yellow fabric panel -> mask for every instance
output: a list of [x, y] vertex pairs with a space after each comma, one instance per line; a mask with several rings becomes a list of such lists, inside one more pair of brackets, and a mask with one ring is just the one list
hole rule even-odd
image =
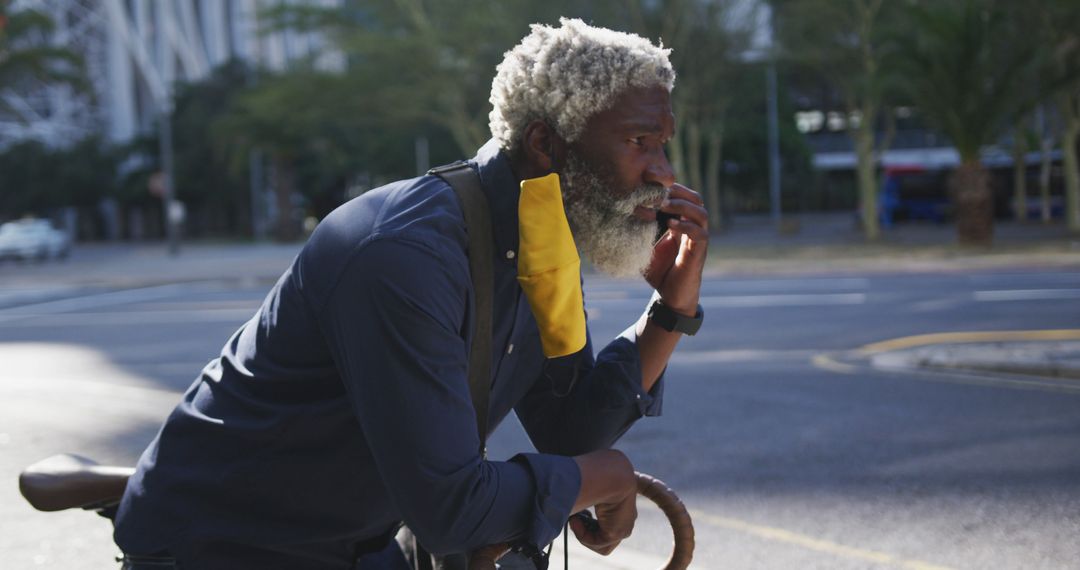
[[546, 357], [554, 358], [575, 353], [584, 348], [586, 340], [586, 325], [580, 281], [580, 259], [565, 215], [558, 175], [553, 173], [546, 176], [522, 181], [519, 203], [519, 226], [518, 279], [539, 327], [543, 351]]

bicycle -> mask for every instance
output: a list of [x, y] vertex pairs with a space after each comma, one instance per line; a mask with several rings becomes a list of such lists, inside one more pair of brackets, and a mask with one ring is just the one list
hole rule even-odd
[[[136, 471], [131, 467], [102, 465], [90, 459], [72, 454], [60, 454], [44, 459], [25, 468], [19, 476], [20, 491], [29, 504], [39, 511], [52, 512], [76, 508], [94, 512], [111, 520], [115, 517], [117, 507], [124, 492], [128, 478]], [[662, 570], [686, 570], [691, 563], [695, 542], [694, 530], [691, 518], [681, 500], [665, 483], [647, 474], [636, 472], [638, 493], [654, 502], [667, 517], [673, 533], [673, 552]], [[474, 556], [470, 561], [469, 570], [495, 570], [497, 561], [487, 557]]]

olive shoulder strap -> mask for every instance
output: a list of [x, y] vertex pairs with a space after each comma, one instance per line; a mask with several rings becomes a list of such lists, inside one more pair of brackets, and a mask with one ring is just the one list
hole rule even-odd
[[462, 207], [468, 238], [468, 253], [470, 273], [474, 291], [475, 313], [475, 325], [468, 358], [468, 369], [470, 393], [476, 414], [482, 456], [486, 457], [486, 444], [492, 356], [493, 302], [494, 277], [493, 272], [493, 259], [494, 251], [490, 213], [487, 200], [482, 189], [478, 173], [465, 162], [460, 162], [431, 169], [429, 173], [440, 177], [452, 187]]

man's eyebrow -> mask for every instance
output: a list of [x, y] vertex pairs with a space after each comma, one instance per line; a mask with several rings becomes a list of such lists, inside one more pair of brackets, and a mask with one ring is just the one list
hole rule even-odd
[[629, 119], [622, 122], [620, 126], [625, 130], [630, 131], [651, 133], [664, 131], [664, 126], [660, 123], [654, 121]]

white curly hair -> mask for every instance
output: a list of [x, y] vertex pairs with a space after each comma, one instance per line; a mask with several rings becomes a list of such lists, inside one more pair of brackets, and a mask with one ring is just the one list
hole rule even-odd
[[641, 36], [590, 26], [579, 19], [561, 18], [559, 28], [538, 24], [532, 25], [530, 34], [507, 53], [497, 68], [489, 100], [494, 107], [489, 115], [489, 129], [504, 151], [515, 152], [526, 125], [537, 119], [546, 121], [569, 143], [581, 136], [589, 117], [610, 107], [626, 88], [664, 86], [669, 92], [674, 86], [675, 73], [669, 59], [670, 50], [653, 44]]

